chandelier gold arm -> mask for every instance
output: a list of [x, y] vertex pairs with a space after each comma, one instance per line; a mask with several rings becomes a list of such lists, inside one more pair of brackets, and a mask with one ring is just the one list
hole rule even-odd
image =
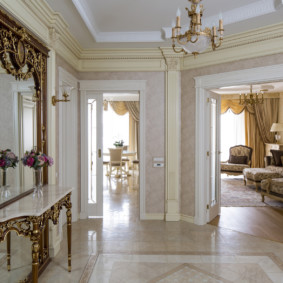
[[182, 53], [182, 52], [186, 54], [188, 54], [185, 50], [181, 48], [182, 49], [177, 50], [175, 44], [173, 44], [172, 47], [175, 53]]

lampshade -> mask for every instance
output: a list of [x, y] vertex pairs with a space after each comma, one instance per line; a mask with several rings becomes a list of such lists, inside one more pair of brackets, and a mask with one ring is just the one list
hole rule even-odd
[[273, 123], [271, 128], [270, 131], [271, 132], [279, 132], [283, 131], [283, 123]]

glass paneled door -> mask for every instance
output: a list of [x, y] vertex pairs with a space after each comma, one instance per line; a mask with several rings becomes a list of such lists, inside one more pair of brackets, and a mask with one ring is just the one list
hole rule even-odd
[[103, 135], [102, 131], [103, 129], [102, 125], [103, 115], [103, 95], [96, 95], [88, 95], [86, 100], [87, 104], [87, 161], [86, 159], [88, 175], [87, 180], [87, 211], [88, 217], [103, 217], [103, 156], [102, 139]]
[[220, 212], [220, 189], [221, 184], [220, 179], [220, 109], [221, 105], [220, 102], [220, 98], [217, 94], [209, 93], [208, 101], [208, 105], [209, 125], [209, 136], [208, 143], [209, 150], [207, 153], [209, 166], [209, 179], [208, 202], [208, 222], [215, 218]]

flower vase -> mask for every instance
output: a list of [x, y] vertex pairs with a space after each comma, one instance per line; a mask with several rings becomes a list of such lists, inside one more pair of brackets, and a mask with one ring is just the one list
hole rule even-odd
[[34, 186], [33, 197], [40, 198], [43, 196], [42, 187], [42, 172], [41, 168], [39, 169], [34, 169]]
[[8, 188], [7, 181], [7, 168], [3, 168], [5, 169], [2, 169], [2, 185], [1, 198], [8, 198], [10, 195], [11, 194]]

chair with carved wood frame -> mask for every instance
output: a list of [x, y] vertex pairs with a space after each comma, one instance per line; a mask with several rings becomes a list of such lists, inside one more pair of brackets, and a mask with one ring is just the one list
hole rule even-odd
[[224, 173], [228, 175], [232, 175], [236, 176], [238, 175], [242, 175], [245, 168], [250, 168], [251, 166], [251, 160], [253, 149], [250, 147], [242, 145], [238, 145], [236, 146], [230, 147], [229, 152], [229, 160], [225, 162], [221, 162], [221, 173]]

